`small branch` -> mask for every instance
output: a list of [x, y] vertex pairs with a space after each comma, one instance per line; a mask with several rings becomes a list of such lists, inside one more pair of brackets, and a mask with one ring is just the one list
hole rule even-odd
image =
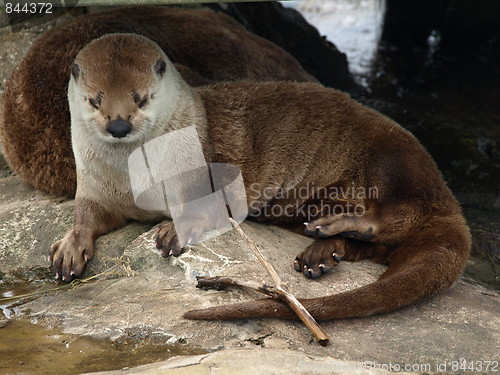
[[279, 299], [287, 303], [290, 307], [301, 319], [316, 337], [322, 346], [326, 346], [329, 340], [327, 336], [324, 332], [318, 337], [315, 332], [317, 328], [314, 325], [318, 326], [320, 331], [322, 331], [314, 319], [298, 300], [290, 293], [285, 290], [281, 287], [277, 288], [265, 284], [261, 284], [251, 281], [246, 281], [238, 280], [227, 277], [209, 277], [197, 276], [197, 287], [209, 289], [222, 289], [228, 286], [234, 286], [252, 290], [269, 296], [274, 299]]
[[247, 242], [254, 252], [258, 259], [266, 269], [270, 275], [274, 282], [276, 287], [281, 286], [282, 282], [279, 276], [269, 261], [263, 255], [260, 250], [257, 246], [246, 234], [241, 228], [235, 220], [231, 218], [228, 218], [233, 226], [239, 233]]
[[[292, 309], [308, 328], [322, 346], [326, 346], [329, 341], [329, 337], [305, 308], [297, 299], [297, 298], [287, 291], [282, 282], [281, 279], [269, 261], [263, 255], [257, 246], [244, 232], [235, 220], [231, 218], [228, 218], [233, 226], [247, 242], [252, 249], [259, 260], [266, 269], [275, 283], [274, 292], [278, 299], [282, 300], [284, 302]], [[234, 282], [230, 285], [240, 285], [248, 288], [250, 284], [255, 285], [254, 283], [242, 282], [234, 283], [235, 280], [228, 279]], [[258, 286], [256, 290], [266, 293], [264, 291], [258, 290], [263, 286]], [[271, 295], [272, 298], [276, 298], [276, 296]], [[253, 286], [251, 289], [255, 289]]]
[[275, 299], [280, 299], [280, 295], [275, 287], [257, 283], [252, 281], [246, 281], [238, 280], [227, 277], [211, 277], [197, 276], [197, 288], [216, 289], [220, 290], [225, 287], [230, 286], [234, 286], [256, 291], [260, 293], [265, 294]]
[[130, 260], [126, 256], [122, 256], [119, 258], [109, 258], [110, 260], [114, 260], [116, 264], [112, 266], [104, 271], [98, 274], [82, 279], [75, 279], [70, 282], [60, 286], [43, 290], [36, 291], [25, 294], [10, 297], [0, 298], [0, 302], [6, 302], [18, 300], [25, 298], [31, 297], [35, 297], [43, 295], [52, 292], [64, 289], [72, 289], [80, 285], [92, 282], [104, 276], [121, 275], [119, 268], [122, 268], [121, 272], [125, 274], [128, 277], [133, 276], [133, 271], [130, 266]]

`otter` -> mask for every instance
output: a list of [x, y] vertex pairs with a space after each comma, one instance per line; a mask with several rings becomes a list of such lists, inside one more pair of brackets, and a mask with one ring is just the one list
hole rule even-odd
[[[389, 118], [352, 100], [347, 94], [312, 83], [276, 82], [255, 83], [251, 82], [222, 83], [194, 88], [186, 83], [160, 47], [142, 36], [115, 34], [92, 41], [77, 56], [72, 67], [68, 95], [71, 113], [72, 138], [78, 176], [74, 227], [65, 237], [52, 246], [50, 257], [57, 276], [67, 281], [81, 274], [87, 261], [93, 256], [95, 238], [126, 223], [129, 219], [161, 222], [169, 212], [142, 210], [135, 204], [127, 169], [127, 157], [134, 149], [169, 132], [191, 126], [196, 126], [206, 160], [219, 163], [229, 163], [239, 167], [244, 181], [250, 215], [257, 220], [287, 227], [315, 237], [314, 242], [295, 258], [294, 267], [308, 277], [316, 278], [328, 272], [340, 262], [367, 259], [388, 264], [389, 268], [376, 282], [344, 293], [301, 301], [314, 317], [319, 320], [366, 316], [391, 311], [430, 297], [452, 286], [463, 270], [471, 244], [469, 231], [458, 205], [431, 157], [415, 137]], [[191, 319], [228, 319], [263, 316], [294, 319], [294, 313], [280, 301], [264, 299], [256, 301], [187, 312], [184, 317]], [[182, 250], [172, 221], [164, 220], [159, 229], [155, 244], [164, 256], [178, 255]], [[359, 196], [326, 194], [349, 186], [377, 188], [377, 196]], [[275, 214], [278, 210], [265, 211], [266, 206], [284, 207], [297, 207], [294, 215]], [[312, 185], [310, 196], [282, 195], [277, 192], [297, 190]], [[193, 216], [193, 226], [203, 228], [203, 221]], [[323, 207], [312, 215], [311, 207]]]
[[81, 16], [50, 30], [38, 38], [6, 84], [4, 95], [3, 123], [0, 120], [0, 139], [4, 146], [3, 154], [13, 170], [32, 186], [49, 194], [73, 197], [76, 190], [76, 173], [70, 137], [70, 116], [66, 97], [69, 67], [79, 51], [92, 40], [110, 33], [133, 33], [143, 35], [156, 42], [173, 61], [190, 84], [201, 85], [216, 81], [263, 80], [315, 81], [292, 56], [272, 43], [248, 32], [239, 24], [229, 17], [207, 9], [188, 10], [151, 6], [131, 6]]

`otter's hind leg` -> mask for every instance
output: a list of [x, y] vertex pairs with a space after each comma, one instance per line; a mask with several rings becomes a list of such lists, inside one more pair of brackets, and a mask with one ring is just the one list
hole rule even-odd
[[294, 264], [294, 268], [299, 272], [303, 272], [306, 277], [317, 278], [324, 274], [329, 272], [342, 259], [350, 261], [355, 261], [371, 257], [375, 251], [375, 244], [367, 241], [374, 241], [377, 237], [377, 230], [379, 226], [372, 217], [372, 215], [358, 216], [352, 213], [345, 213], [347, 214], [330, 215], [316, 219], [310, 222], [305, 222], [304, 234], [316, 237], [315, 241], [296, 257]]
[[378, 232], [380, 226], [371, 215], [367, 214], [364, 216], [358, 216], [354, 214], [344, 214], [340, 215], [331, 215], [314, 220], [313, 221], [304, 223], [305, 227], [305, 234], [325, 238], [340, 234], [345, 237], [365, 241], [372, 241], [377, 238]]
[[[343, 293], [311, 299], [301, 299], [300, 301], [316, 320], [323, 320], [362, 317], [391, 311], [426, 299], [450, 287], [460, 275], [466, 262], [470, 246], [470, 234], [462, 218], [455, 214], [455, 217], [443, 217], [435, 219], [425, 228], [407, 237], [388, 258], [389, 268], [378, 281]], [[267, 298], [262, 300], [241, 303], [187, 312], [184, 316], [189, 319], [239, 319], [251, 317], [275, 317], [297, 319], [296, 315], [282, 302]]]
[[375, 251], [376, 245], [368, 242], [364, 242], [336, 236], [331, 238], [317, 239], [295, 258], [294, 267], [296, 271], [301, 272], [307, 277], [316, 278], [331, 271], [341, 260], [352, 261], [356, 261], [372, 257]]

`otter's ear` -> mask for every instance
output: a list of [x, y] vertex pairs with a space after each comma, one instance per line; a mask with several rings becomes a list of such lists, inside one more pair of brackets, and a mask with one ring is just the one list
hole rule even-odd
[[74, 63], [71, 66], [71, 73], [73, 77], [75, 80], [78, 79], [78, 78], [80, 74], [80, 69], [78, 65]]
[[166, 62], [162, 59], [160, 59], [155, 63], [154, 68], [155, 73], [161, 77], [163, 76], [166, 70]]

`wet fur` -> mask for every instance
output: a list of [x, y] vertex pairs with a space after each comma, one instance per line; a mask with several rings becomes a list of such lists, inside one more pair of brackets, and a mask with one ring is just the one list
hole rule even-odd
[[149, 6], [137, 6], [115, 9], [79, 17], [47, 32], [37, 40], [7, 82], [4, 94], [3, 122], [0, 121], [0, 138], [4, 148], [3, 152], [12, 169], [31, 185], [40, 190], [56, 195], [74, 196], [76, 187], [76, 177], [74, 160], [70, 142], [70, 119], [66, 95], [70, 65], [79, 51], [90, 41], [108, 33], [125, 32], [143, 35], [156, 42], [178, 66], [185, 79], [192, 85], [196, 86], [216, 81], [253, 80], [275, 80], [314, 81], [313, 77], [306, 73], [295, 59], [285, 51], [271, 43], [246, 31], [243, 27], [227, 16], [208, 10], [188, 10]]
[[[354, 101], [346, 94], [311, 83], [272, 82], [264, 83], [223, 83], [194, 89], [188, 86], [169, 62], [164, 78], [152, 78], [153, 86], [176, 91], [175, 100], [159, 95], [143, 113], [153, 114], [165, 107], [171, 108], [149, 127], [135, 126], [130, 142], [107, 142], [83, 119], [101, 116], [75, 99], [87, 95], [85, 87], [91, 84], [103, 92], [108, 92], [102, 72], [86, 82], [92, 76], [90, 62], [117, 52], [114, 36], [89, 44], [76, 60], [83, 72], [81, 82], [71, 79], [69, 96], [72, 106], [72, 125], [78, 166], [78, 187], [75, 205], [75, 228], [52, 248], [53, 265], [67, 280], [81, 272], [86, 261], [93, 253], [93, 242], [97, 236], [124, 224], [127, 219], [159, 221], [162, 215], [138, 209], [134, 205], [126, 172], [126, 157], [135, 147], [161, 134], [193, 124], [197, 126], [207, 160], [234, 164], [240, 167], [246, 186], [249, 206], [254, 210], [267, 204], [285, 206], [289, 204], [308, 205], [309, 199], [257, 199], [266, 188], [297, 187], [310, 183], [316, 186], [344, 186], [352, 183], [357, 186], [378, 188], [378, 198], [362, 200], [367, 213], [359, 218], [330, 215], [316, 217], [311, 221], [323, 231], [326, 238], [317, 239], [297, 257], [298, 268], [310, 277], [325, 265], [335, 266], [334, 251], [348, 261], [369, 259], [390, 265], [388, 270], [374, 283], [345, 293], [301, 301], [315, 318], [322, 320], [365, 316], [390, 311], [423, 300], [450, 287], [462, 273], [470, 247], [470, 234], [458, 204], [443, 180], [433, 160], [412, 134], [385, 116]], [[192, 319], [230, 319], [260, 316], [296, 318], [282, 302], [266, 299], [188, 312], [185, 317]], [[151, 67], [159, 57], [167, 59], [157, 47], [132, 36], [124, 36], [134, 48], [145, 48]], [[285, 226], [303, 226], [304, 217], [259, 216], [255, 219]], [[170, 249], [173, 229], [168, 227], [159, 245]], [[143, 64], [133, 59], [128, 63], [137, 69]], [[142, 83], [131, 80], [127, 89]], [[291, 262], [292, 255], [283, 262]]]

